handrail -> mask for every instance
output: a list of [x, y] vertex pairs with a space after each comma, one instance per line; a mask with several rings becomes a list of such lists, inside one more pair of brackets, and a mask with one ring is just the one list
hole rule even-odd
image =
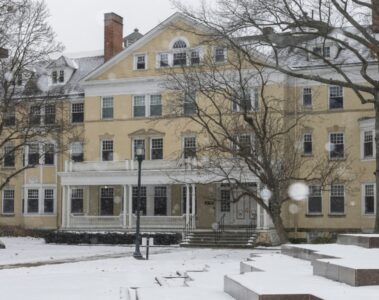
[[216, 243], [219, 239], [220, 241], [221, 236], [225, 229], [225, 218], [226, 214], [224, 213], [220, 218], [218, 222], [216, 223], [218, 224], [217, 229], [215, 233], [215, 241]]
[[246, 229], [246, 234], [247, 238], [250, 238], [252, 235], [257, 226], [256, 221], [256, 217], [254, 217], [256, 216], [252, 217], [249, 223], [249, 224]]
[[192, 233], [193, 229], [193, 221], [192, 216], [190, 219], [189, 217], [189, 222], [187, 223], [185, 223], [184, 230], [183, 229], [184, 233], [184, 239], [185, 239]]

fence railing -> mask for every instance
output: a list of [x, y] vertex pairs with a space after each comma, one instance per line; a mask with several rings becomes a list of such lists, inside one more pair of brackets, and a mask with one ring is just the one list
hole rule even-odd
[[[185, 223], [185, 216], [141, 216], [140, 219], [140, 224], [141, 228], [167, 228], [178, 229], [182, 229]], [[133, 226], [135, 226], [136, 222], [136, 217], [133, 213]]]
[[71, 213], [69, 223], [69, 227], [76, 228], [100, 228], [98, 229], [105, 228], [122, 228], [123, 226], [123, 215], [113, 216], [84, 216], [72, 215]]

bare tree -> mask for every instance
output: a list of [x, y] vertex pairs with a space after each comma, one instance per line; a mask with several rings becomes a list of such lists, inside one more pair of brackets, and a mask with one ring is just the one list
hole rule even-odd
[[[215, 176], [215, 181], [228, 183], [233, 195], [232, 202], [247, 196], [252, 198], [270, 215], [282, 244], [288, 240], [281, 214], [283, 204], [289, 201], [288, 188], [294, 181], [317, 182], [322, 188], [332, 181], [342, 181], [349, 162], [338, 161], [330, 162], [325, 152], [311, 158], [303, 157], [302, 136], [308, 115], [296, 110], [296, 104], [287, 93], [287, 88], [282, 84], [280, 74], [269, 69], [251, 63], [249, 57], [227, 41], [221, 39], [216, 42], [219, 47], [228, 47], [228, 61], [221, 64], [215, 60], [210, 51], [206, 50], [200, 64], [198, 60], [192, 60], [191, 55], [186, 59], [193, 66], [180, 68], [180, 72], [175, 68], [168, 69], [166, 87], [173, 92], [170, 109], [178, 115], [187, 117], [199, 135], [196, 166]], [[253, 176], [263, 186], [273, 194], [269, 200], [250, 181]], [[211, 49], [215, 42], [214, 36], [208, 38], [204, 34], [201, 45], [206, 49]]]
[[[68, 118], [62, 98], [62, 91], [49, 89], [48, 82], [49, 78], [44, 69], [49, 63], [50, 56], [63, 50], [61, 44], [55, 41], [55, 35], [47, 21], [48, 13], [44, 1], [18, 0], [0, 0], [0, 18], [2, 25], [0, 33], [0, 46], [9, 50], [9, 57], [0, 60], [0, 163], [0, 190], [10, 182], [10, 180], [27, 169], [38, 165], [41, 159], [48, 160], [58, 151], [64, 151], [68, 141], [77, 134], [68, 124]], [[29, 159], [23, 161], [24, 151], [29, 146]], [[62, 143], [64, 137], [66, 141]]]

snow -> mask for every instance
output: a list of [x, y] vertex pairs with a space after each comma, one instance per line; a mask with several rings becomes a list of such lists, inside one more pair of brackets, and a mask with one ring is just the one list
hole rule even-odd
[[252, 272], [239, 275], [235, 275], [227, 276], [247, 288], [260, 294], [312, 294], [323, 299], [328, 300], [342, 299], [346, 300], [367, 299], [378, 299], [379, 291], [379, 286], [373, 286], [355, 287], [347, 285], [343, 283], [336, 282], [325, 278], [313, 275], [313, 269], [309, 261], [302, 260], [279, 254], [266, 253], [252, 259], [255, 260], [247, 263], [264, 272]]
[[[153, 247], [150, 252], [150, 261], [139, 261], [131, 257], [134, 247], [126, 246], [85, 245], [81, 246], [45, 244], [42, 239], [22, 238], [1, 238], [8, 248], [0, 251], [0, 298], [16, 300], [21, 299], [35, 300], [86, 299], [97, 300], [128, 299], [128, 289], [135, 287], [144, 288], [139, 290], [141, 294], [140, 300], [161, 299], [196, 299], [200, 298], [212, 300], [227, 300], [231, 299], [228, 295], [223, 293], [223, 277], [227, 274], [239, 274], [239, 262], [249, 256], [252, 250], [198, 249], [192, 249], [173, 247]], [[100, 259], [88, 261], [78, 261], [34, 267], [25, 267], [21, 266], [10, 269], [1, 269], [2, 266], [17, 263], [57, 261], [64, 258], [70, 258], [76, 260], [82, 260], [87, 256], [109, 255], [109, 258], [104, 257]], [[187, 282], [188, 287], [162, 287], [157, 284], [156, 277], [178, 276], [177, 271], [181, 274], [187, 273], [193, 280]], [[111, 256], [117, 254], [126, 254], [118, 259]], [[173, 294], [182, 297], [170, 298]], [[176, 289], [183, 289], [183, 293], [174, 290]], [[267, 252], [267, 250], [259, 250], [255, 252]]]
[[336, 257], [336, 259], [319, 259], [319, 261], [329, 262], [335, 265], [337, 265], [357, 269], [379, 269], [379, 249], [375, 248], [365, 248], [357, 246], [350, 245], [330, 244], [304, 244], [300, 245], [290, 245], [293, 247], [301, 248], [316, 251], [320, 254]]

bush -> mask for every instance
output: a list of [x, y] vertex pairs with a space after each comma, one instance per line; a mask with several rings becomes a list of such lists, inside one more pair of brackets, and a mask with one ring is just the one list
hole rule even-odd
[[[46, 234], [45, 239], [46, 243], [69, 244], [133, 244], [135, 239], [135, 233], [115, 232], [87, 232], [65, 231], [53, 231]], [[154, 238], [154, 245], [170, 245], [177, 244], [181, 242], [182, 236], [180, 233], [141, 233], [142, 237], [150, 237]]]
[[35, 229], [29, 229], [23, 228], [19, 226], [0, 226], [0, 236], [3, 237], [26, 237], [43, 238], [47, 235], [54, 231], [53, 230]]

